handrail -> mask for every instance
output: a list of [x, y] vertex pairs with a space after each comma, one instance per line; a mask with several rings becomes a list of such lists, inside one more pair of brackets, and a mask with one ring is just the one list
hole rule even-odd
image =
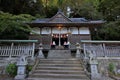
[[94, 40], [81, 40], [81, 43], [120, 43], [120, 41], [106, 41]]
[[91, 73], [89, 72], [88, 71], [86, 66], [88, 62], [88, 58], [87, 60], [84, 54], [84, 57], [82, 54], [81, 56], [82, 66], [86, 74], [89, 78], [90, 80]]
[[117, 45], [119, 44], [112, 46], [114, 45], [108, 45], [110, 44], [105, 45], [105, 43], [101, 43], [101, 44], [96, 43], [92, 44], [85, 43], [83, 44], [84, 54], [87, 54], [86, 51], [89, 51], [93, 53], [95, 55], [93, 56], [100, 57], [106, 57], [104, 56], [109, 57], [120, 57], [120, 45]]
[[31, 43], [35, 43], [39, 41], [37, 40], [0, 40], [0, 42], [16, 42], [16, 43], [18, 42], [29, 43], [27, 42]]
[[33, 73], [33, 72], [37, 66], [40, 60], [41, 59], [37, 58], [36, 57], [35, 64], [29, 74], [29, 75]]
[[[82, 54], [82, 47], [81, 49], [80, 44], [78, 50], [79, 48], [81, 52], [80, 53], [80, 57], [79, 57], [82, 63], [82, 66], [85, 72], [89, 79], [90, 79], [91, 73], [89, 72], [88, 71], [86, 66], [89, 61], [86, 54], [83, 52]], [[77, 45], [76, 49], [78, 47]]]

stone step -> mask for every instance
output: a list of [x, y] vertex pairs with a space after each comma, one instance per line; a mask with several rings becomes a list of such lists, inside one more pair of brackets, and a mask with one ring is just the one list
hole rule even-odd
[[53, 63], [64, 64], [68, 63], [66, 64], [80, 64], [82, 62], [80, 60], [76, 59], [72, 58], [74, 59], [42, 59], [40, 60], [40, 64], [47, 63]]
[[39, 73], [35, 73], [31, 75], [30, 74], [30, 78], [54, 78], [67, 79], [88, 79], [86, 75], [82, 74], [48, 74], [46, 73], [42, 74], [44, 73], [38, 74]]
[[45, 63], [48, 64], [52, 63], [55, 64], [55, 63], [62, 64], [80, 64], [82, 62], [78, 61], [69, 61], [71, 60], [65, 61], [56, 61], [50, 60], [52, 61], [45, 60], [47, 61], [40, 61], [41, 64]]
[[57, 58], [59, 59], [52, 58], [54, 59], [40, 59], [40, 61], [80, 61], [80, 59], [72, 58], [63, 59]]
[[57, 60], [40, 60], [40, 63], [54, 63], [63, 64], [61, 63], [67, 64], [65, 63], [72, 64], [78, 64], [82, 63], [78, 60], [59, 60], [55, 59]]
[[80, 70], [75, 71], [77, 70], [35, 70], [34, 73], [40, 73], [38, 74], [44, 73], [57, 74], [85, 74], [85, 72]]
[[50, 59], [40, 59], [40, 62], [35, 69], [31, 75], [30, 73], [28, 80], [90, 80], [87, 76], [83, 68], [80, 60], [79, 59], [71, 58], [63, 58], [65, 59], [61, 58], [63, 59], [59, 58], [58, 59], [52, 58], [48, 58]]
[[83, 68], [81, 67], [51, 67], [45, 66], [47, 67], [44, 66], [42, 67], [37, 67], [36, 70], [83, 70]]
[[29, 78], [25, 80], [91, 80], [89, 79], [66, 79], [54, 78]]
[[79, 64], [39, 64], [38, 67], [44, 66], [45, 68], [45, 66], [50, 67], [83, 67]]

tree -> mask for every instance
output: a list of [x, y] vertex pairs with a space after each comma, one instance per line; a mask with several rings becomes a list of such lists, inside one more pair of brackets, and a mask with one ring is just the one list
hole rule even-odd
[[[108, 0], [101, 0], [99, 4], [97, 9], [103, 14], [103, 19], [107, 21], [106, 22], [102, 28], [100, 29], [98, 29], [97, 34], [98, 35], [94, 35], [93, 38], [94, 39], [109, 40], [120, 40], [120, 34], [119, 36], [120, 32], [120, 15], [119, 11], [120, 13], [120, 8], [119, 4], [120, 4], [119, 0], [112, 0], [114, 1]], [[94, 32], [93, 34], [95, 34]]]
[[119, 0], [111, 0], [113, 1], [109, 0], [101, 0], [101, 2], [100, 2], [98, 10], [101, 12], [102, 12], [103, 16], [104, 14], [104, 19], [108, 21], [115, 21], [117, 18], [117, 16], [120, 16], [120, 12], [119, 14], [120, 10], [120, 4], [119, 6], [120, 2]]
[[9, 12], [9, 13], [18, 15], [19, 14], [28, 14], [35, 15], [39, 13], [40, 14], [44, 14], [44, 10], [42, 9], [44, 9], [42, 3], [43, 5], [42, 0], [8, 0], [10, 1], [6, 0], [1, 0], [0, 3], [0, 10], [5, 12]]
[[34, 19], [34, 17], [30, 15], [26, 14], [14, 15], [8, 13], [0, 12], [0, 37], [1, 35], [0, 39], [25, 39], [29, 36], [27, 36], [31, 29], [30, 28], [27, 24], [23, 23], [27, 21], [32, 21], [30, 20]]
[[93, 32], [92, 35], [94, 40], [120, 40], [120, 34], [119, 36], [120, 32], [120, 21], [113, 21], [109, 22], [106, 22], [108, 23], [104, 24], [104, 26], [99, 29], [96, 30], [98, 31]]

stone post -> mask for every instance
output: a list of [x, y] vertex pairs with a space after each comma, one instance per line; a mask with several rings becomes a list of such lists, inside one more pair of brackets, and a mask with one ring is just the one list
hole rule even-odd
[[38, 58], [39, 57], [40, 58], [44, 58], [43, 51], [42, 53], [43, 48], [41, 43], [39, 46]]
[[91, 77], [92, 78], [90, 79], [95, 80], [100, 78], [100, 76], [98, 72], [98, 64], [97, 60], [92, 60], [88, 63], [90, 63]]
[[15, 80], [21, 80], [25, 79], [26, 75], [26, 69], [27, 61], [25, 56], [23, 54], [23, 57], [22, 55], [17, 63], [17, 68], [18, 66], [17, 71], [17, 75], [15, 76]]
[[76, 50], [77, 48], [76, 54], [76, 58], [80, 58], [80, 50], [81, 48], [79, 43], [76, 43]]
[[31, 59], [34, 60], [34, 53], [35, 47], [35, 43], [33, 43], [33, 47]]
[[12, 43], [11, 46], [9, 58], [9, 61], [11, 59], [13, 50], [14, 43]]
[[89, 52], [89, 66], [90, 64], [89, 68], [90, 66], [91, 76], [91, 80], [96, 80], [100, 78], [100, 76], [98, 72], [98, 62], [96, 58], [95, 57], [92, 52]]

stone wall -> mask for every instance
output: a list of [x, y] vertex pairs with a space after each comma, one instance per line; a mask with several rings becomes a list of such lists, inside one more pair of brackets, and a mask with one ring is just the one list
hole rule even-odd
[[98, 60], [98, 69], [99, 73], [101, 73], [103, 75], [108, 72], [105, 71], [108, 71], [109, 64], [112, 63], [116, 66], [120, 65], [120, 60], [118, 59], [102, 59]]

